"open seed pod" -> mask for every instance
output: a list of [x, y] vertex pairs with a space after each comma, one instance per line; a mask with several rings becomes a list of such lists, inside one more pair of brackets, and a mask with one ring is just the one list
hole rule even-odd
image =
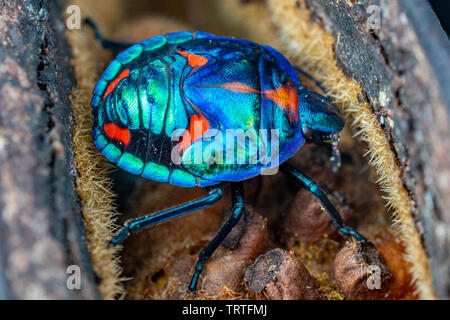
[[[450, 204], [449, 117], [450, 95], [449, 63], [448, 40], [443, 33], [436, 18], [426, 3], [415, 1], [344, 1], [281, 0], [225, 1], [178, 0], [156, 1], [121, 0], [40, 2], [21, 0], [23, 10], [7, 2], [1, 10], [0, 32], [0, 94], [5, 105], [0, 110], [0, 167], [2, 203], [0, 257], [0, 297], [15, 298], [192, 299], [187, 290], [198, 253], [213, 237], [229, 213], [231, 193], [226, 188], [224, 199], [216, 205], [145, 230], [127, 239], [121, 246], [111, 247], [107, 242], [125, 220], [167, 208], [204, 195], [200, 188], [182, 188], [133, 176], [113, 167], [94, 146], [91, 135], [92, 121], [90, 101], [96, 82], [113, 57], [113, 53], [101, 48], [91, 29], [82, 24], [77, 28], [68, 28], [76, 12], [93, 19], [107, 38], [125, 42], [138, 42], [156, 35], [185, 30], [200, 30], [218, 35], [233, 36], [272, 46], [320, 82], [324, 90], [302, 75], [306, 87], [328, 96], [345, 115], [347, 124], [341, 136], [342, 167], [334, 174], [330, 159], [331, 147], [327, 145], [305, 145], [290, 161], [302, 169], [324, 188], [346, 222], [370, 239], [376, 247], [362, 245], [340, 235], [316, 199], [281, 173], [271, 176], [261, 176], [245, 182], [248, 212], [206, 264], [200, 279], [197, 299], [424, 299], [447, 298], [450, 291], [450, 216], [444, 209]], [[81, 288], [69, 276], [81, 273]], [[22, 30], [19, 20], [30, 22]]]

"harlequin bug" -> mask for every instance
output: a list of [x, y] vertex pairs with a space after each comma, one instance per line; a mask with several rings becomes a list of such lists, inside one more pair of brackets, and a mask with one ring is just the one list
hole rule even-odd
[[[92, 102], [94, 143], [107, 159], [126, 171], [149, 179], [184, 187], [208, 187], [208, 193], [206, 197], [163, 211], [127, 221], [110, 242], [114, 245], [120, 243], [131, 234], [149, 226], [214, 204], [223, 197], [223, 183], [230, 183], [232, 195], [232, 214], [213, 239], [200, 253], [189, 288], [195, 293], [199, 276], [205, 263], [240, 219], [245, 210], [243, 181], [264, 173], [275, 161], [282, 171], [290, 175], [303, 187], [315, 195], [330, 215], [334, 225], [342, 234], [354, 237], [357, 241], [367, 241], [362, 235], [344, 225], [342, 218], [325, 194], [314, 181], [286, 161], [296, 153], [305, 142], [332, 141], [335, 170], [339, 165], [339, 155], [337, 145], [345, 121], [338, 109], [325, 97], [302, 86], [300, 78], [294, 67], [277, 51], [269, 46], [229, 37], [221, 37], [201, 32], [178, 32], [154, 37], [134, 45], [104, 40], [91, 20], [87, 21], [104, 47], [122, 52], [112, 61], [99, 80], [93, 92]], [[228, 137], [226, 131], [257, 132], [265, 129], [278, 131], [276, 135], [266, 139], [260, 136], [253, 139], [247, 133], [242, 140], [235, 136]], [[277, 159], [261, 156], [261, 148], [272, 155], [277, 148]], [[246, 160], [239, 163], [236, 158]]]

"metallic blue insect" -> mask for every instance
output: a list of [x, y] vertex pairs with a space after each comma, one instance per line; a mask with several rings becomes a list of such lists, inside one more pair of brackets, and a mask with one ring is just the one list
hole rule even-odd
[[222, 183], [231, 183], [233, 213], [214, 238], [200, 253], [189, 288], [194, 293], [204, 264], [239, 220], [245, 211], [243, 181], [264, 173], [276, 166], [297, 180], [301, 186], [313, 193], [330, 215], [334, 224], [342, 234], [352, 236], [360, 241], [367, 241], [361, 234], [345, 226], [340, 215], [324, 193], [313, 180], [285, 161], [294, 155], [305, 142], [333, 141], [334, 169], [340, 164], [337, 144], [344, 122], [339, 110], [324, 97], [303, 87], [296, 71], [280, 53], [271, 47], [233, 38], [216, 36], [201, 32], [179, 32], [154, 37], [132, 46], [103, 39], [93, 23], [87, 20], [106, 49], [123, 50], [103, 73], [94, 90], [91, 104], [93, 108], [93, 135], [96, 147], [110, 160], [126, 171], [150, 179], [184, 187], [208, 187], [208, 196], [180, 206], [127, 221], [110, 243], [118, 244], [131, 234], [149, 226], [211, 205], [220, 200], [223, 194]]

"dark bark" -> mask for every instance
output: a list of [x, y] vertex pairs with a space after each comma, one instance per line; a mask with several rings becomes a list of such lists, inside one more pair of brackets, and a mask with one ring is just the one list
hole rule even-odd
[[[73, 156], [71, 137], [72, 129], [72, 112], [68, 96], [75, 82], [70, 62], [71, 57], [70, 50], [65, 38], [65, 25], [62, 19], [62, 8], [59, 1], [17, 0], [1, 1], [0, 11], [0, 209], [0, 298], [32, 299], [90, 299], [99, 297], [95, 284], [85, 239], [84, 228], [74, 182], [76, 171]], [[66, 285], [67, 278], [66, 269], [69, 265], [78, 265], [81, 270], [81, 290], [69, 290]]]
[[[344, 71], [360, 83], [373, 112], [377, 117], [390, 143], [398, 164], [402, 170], [402, 180], [409, 193], [416, 228], [422, 237], [430, 259], [434, 285], [438, 295], [442, 298], [450, 296], [450, 253], [448, 232], [450, 221], [450, 213], [447, 209], [450, 204], [450, 162], [448, 158], [450, 147], [448, 140], [450, 133], [449, 123], [450, 119], [450, 49], [449, 42], [430, 6], [425, 1], [413, 0], [394, 1], [378, 0], [348, 1], [341, 0], [337, 1], [327, 0], [320, 1], [306, 0], [315, 20], [319, 21], [336, 39], [335, 51], [339, 62]], [[367, 26], [367, 19], [371, 14], [366, 11], [370, 4], [380, 7], [381, 25], [379, 29], [370, 30]]]

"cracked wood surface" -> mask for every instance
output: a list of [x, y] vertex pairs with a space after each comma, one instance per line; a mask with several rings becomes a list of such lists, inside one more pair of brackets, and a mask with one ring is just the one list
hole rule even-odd
[[[0, 9], [0, 205], [0, 299], [78, 299], [99, 297], [90, 265], [88, 252], [84, 240], [84, 229], [74, 185], [75, 165], [73, 161], [71, 138], [72, 115], [68, 94], [74, 83], [73, 73], [70, 64], [70, 51], [65, 38], [65, 26], [61, 17], [62, 8], [55, 2], [24, 0], [2, 1]], [[69, 265], [79, 265], [81, 273], [81, 290], [69, 290], [66, 285], [67, 277], [66, 270]]]

